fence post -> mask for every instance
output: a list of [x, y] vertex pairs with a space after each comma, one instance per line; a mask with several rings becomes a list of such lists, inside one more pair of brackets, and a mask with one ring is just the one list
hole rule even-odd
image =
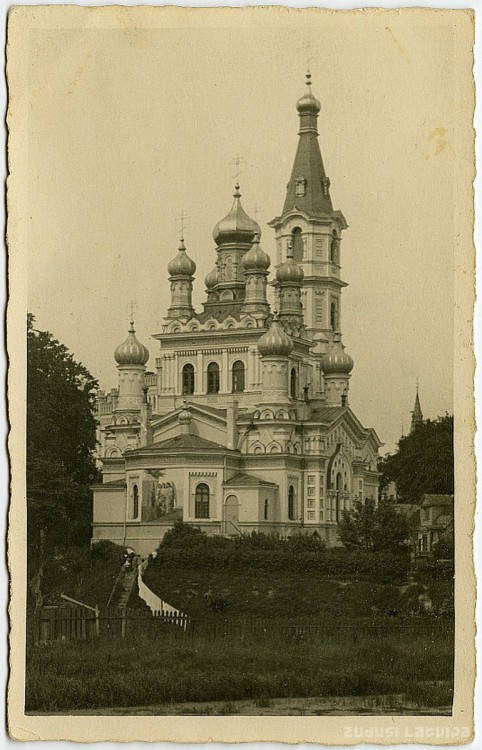
[[95, 606], [95, 633], [97, 637], [100, 635], [100, 629], [99, 612], [99, 608], [97, 604]]
[[126, 634], [126, 611], [125, 606], [122, 610], [121, 623], [121, 636], [124, 638]]

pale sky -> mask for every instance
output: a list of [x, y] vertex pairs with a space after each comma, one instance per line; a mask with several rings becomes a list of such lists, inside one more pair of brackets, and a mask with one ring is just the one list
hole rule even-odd
[[178, 252], [180, 211], [187, 213], [185, 236], [187, 251], [197, 264], [194, 299], [198, 311], [204, 298], [204, 277], [216, 262], [212, 228], [231, 208], [234, 179], [233, 158], [239, 153], [244, 160], [240, 178], [243, 206], [250, 215], [258, 204], [262, 248], [275, 260], [274, 232], [266, 223], [281, 212], [297, 144], [298, 117], [295, 102], [304, 92], [306, 46], [310, 46], [313, 93], [322, 102], [319, 120], [320, 144], [335, 209], [342, 210], [349, 224], [342, 242], [342, 276], [349, 284], [342, 296], [343, 340], [355, 363], [350, 384], [350, 405], [365, 426], [374, 428], [391, 451], [404, 428], [408, 431], [418, 377], [423, 416], [433, 418], [452, 410], [453, 336], [454, 171], [457, 167], [458, 145], [454, 136], [454, 116], [458, 103], [452, 68], [452, 37], [450, 28], [398, 23], [371, 25], [368, 16], [355, 25], [337, 19], [313, 17], [313, 23], [298, 28], [295, 16], [291, 28], [214, 28], [37, 30], [30, 37], [30, 82], [28, 211], [30, 215], [28, 305], [40, 328], [52, 331], [107, 389], [118, 385], [113, 350], [127, 336], [130, 302], [134, 299], [137, 336], [152, 352], [148, 367], [153, 370], [158, 344], [149, 335], [158, 332], [170, 300], [166, 264]]

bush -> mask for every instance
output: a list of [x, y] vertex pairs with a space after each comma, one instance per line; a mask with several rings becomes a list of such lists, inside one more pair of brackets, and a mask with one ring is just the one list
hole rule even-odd
[[374, 579], [383, 583], [404, 582], [409, 568], [409, 556], [403, 551], [398, 553], [360, 549], [333, 548], [327, 549], [325, 543], [316, 537], [299, 534], [288, 539], [260, 534], [251, 534], [231, 540], [224, 537], [208, 536], [196, 528], [180, 522], [167, 533], [157, 549], [156, 558], [149, 563], [155, 568], [207, 568], [221, 571], [225, 569], [240, 570], [248, 569], [267, 572], [285, 570], [297, 573], [319, 573], [330, 577], [342, 575]]
[[433, 579], [443, 579], [447, 580], [453, 578], [454, 574], [454, 561], [450, 560], [439, 560], [432, 557], [428, 557], [424, 558], [417, 558], [415, 565], [415, 573], [418, 578], [423, 581], [429, 581]]
[[451, 540], [440, 539], [433, 547], [432, 554], [435, 559], [442, 560], [454, 560], [454, 542]]

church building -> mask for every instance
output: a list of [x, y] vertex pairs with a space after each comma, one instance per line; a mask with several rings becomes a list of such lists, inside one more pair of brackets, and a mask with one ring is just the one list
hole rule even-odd
[[[118, 373], [118, 388], [97, 393], [98, 436], [102, 483], [94, 487], [93, 542], [105, 539], [131, 547], [143, 556], [153, 551], [178, 518], [211, 534], [234, 536], [254, 532], [279, 535], [316, 534], [330, 545], [337, 544], [337, 525], [344, 509], [350, 509], [357, 498], [378, 497], [377, 455], [381, 443], [375, 431], [362, 425], [349, 406], [349, 383], [354, 362], [342, 345], [342, 317], [341, 240], [347, 224], [342, 212], [334, 209], [319, 145], [317, 126], [320, 104], [311, 91], [311, 75], [307, 74], [307, 92], [298, 100], [299, 140], [283, 209], [269, 224], [276, 234], [276, 258], [270, 258], [261, 246], [261, 228], [243, 209], [239, 184], [235, 185], [232, 208], [214, 227], [213, 269], [205, 279], [206, 296], [202, 311], [196, 311], [191, 302], [196, 265], [181, 239], [177, 254], [167, 265], [172, 296], [161, 331], [153, 336], [159, 343], [154, 372], [145, 371], [150, 352], [136, 337], [133, 322], [126, 339], [114, 352]], [[275, 305], [268, 304], [267, 285], [273, 286]]]

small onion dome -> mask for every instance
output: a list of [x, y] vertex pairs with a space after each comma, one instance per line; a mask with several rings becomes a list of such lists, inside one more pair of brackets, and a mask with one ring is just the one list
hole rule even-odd
[[192, 259], [187, 254], [183, 239], [181, 239], [177, 256], [168, 263], [168, 273], [172, 276], [193, 276], [196, 270], [196, 265]]
[[257, 222], [252, 219], [247, 215], [242, 206], [240, 199], [241, 195], [238, 182], [235, 187], [234, 197], [234, 201], [231, 209], [227, 216], [217, 223], [213, 231], [213, 237], [217, 245], [229, 242], [252, 242], [254, 234], [261, 234], [260, 228]]
[[127, 339], [116, 348], [114, 355], [115, 361], [120, 365], [145, 365], [149, 358], [149, 352], [147, 348], [136, 339], [133, 321], [131, 321], [131, 325]]
[[339, 343], [337, 347], [332, 348], [329, 352], [322, 357], [321, 362], [321, 366], [322, 370], [325, 375], [332, 374], [348, 374], [352, 371], [354, 364], [353, 359], [344, 351], [344, 347]]
[[259, 339], [257, 345], [259, 353], [263, 356], [288, 356], [293, 348], [293, 343], [290, 337], [287, 335], [279, 321], [277, 314], [275, 313], [270, 329]]
[[312, 112], [316, 114], [321, 110], [321, 105], [318, 99], [314, 97], [311, 91], [311, 74], [307, 72], [306, 77], [306, 82], [308, 87], [308, 91], [298, 100], [297, 105], [297, 109], [299, 113], [308, 112]]
[[288, 247], [287, 261], [277, 269], [276, 278], [279, 283], [288, 283], [301, 284], [304, 278], [304, 274], [302, 269], [294, 260], [292, 253], [292, 247]]
[[211, 289], [215, 286], [216, 286], [218, 279], [217, 273], [217, 269], [216, 267], [210, 271], [205, 278], [205, 285], [207, 289]]
[[259, 234], [255, 233], [251, 249], [242, 257], [241, 263], [245, 271], [253, 271], [258, 270], [267, 271], [271, 263], [270, 258], [267, 253], [264, 252], [260, 246], [260, 239]]

